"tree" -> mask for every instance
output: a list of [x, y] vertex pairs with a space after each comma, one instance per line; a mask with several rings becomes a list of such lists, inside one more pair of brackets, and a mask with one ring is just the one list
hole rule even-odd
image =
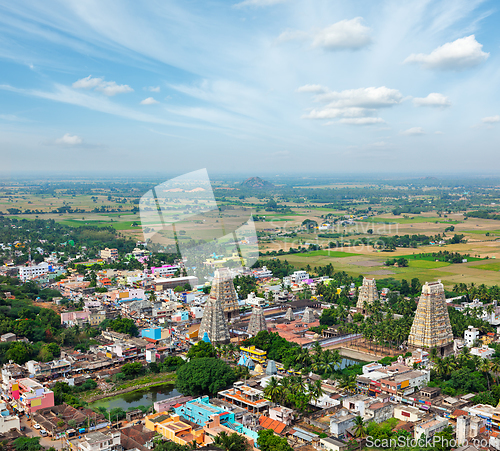
[[18, 364], [23, 364], [31, 359], [32, 349], [31, 345], [18, 341], [11, 344], [7, 352], [6, 351], [6, 356], [7, 360], [12, 360]]
[[225, 451], [247, 451], [250, 447], [248, 442], [245, 437], [235, 432], [230, 435], [223, 431], [216, 436], [214, 438], [213, 444], [219, 448]]
[[177, 390], [186, 395], [198, 396], [208, 394], [214, 395], [223, 388], [231, 384], [237, 380], [234, 371], [223, 361], [215, 358], [207, 357], [201, 357], [192, 360], [180, 367], [177, 371], [176, 386]]
[[37, 451], [43, 449], [39, 442], [41, 437], [32, 437], [34, 438], [26, 437], [19, 437], [13, 441], [14, 447], [17, 451]]
[[144, 368], [141, 363], [137, 362], [133, 363], [128, 363], [122, 366], [121, 371], [127, 378], [133, 378], [143, 373], [144, 372]]
[[366, 428], [362, 417], [358, 415], [358, 416], [355, 417], [354, 422], [354, 433], [355, 437], [360, 438], [362, 438], [366, 436]]
[[214, 346], [210, 343], [204, 341], [200, 341], [195, 345], [190, 348], [186, 356], [190, 359], [200, 358], [207, 357], [216, 357], [216, 352]]
[[258, 436], [257, 443], [261, 451], [293, 451], [293, 449], [288, 443], [286, 439], [278, 436], [274, 434], [273, 430], [269, 429], [264, 429], [258, 432]]

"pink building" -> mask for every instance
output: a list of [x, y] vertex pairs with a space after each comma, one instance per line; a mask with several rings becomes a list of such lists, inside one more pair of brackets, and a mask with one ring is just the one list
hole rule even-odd
[[23, 410], [28, 415], [40, 409], [54, 406], [54, 396], [53, 392], [34, 380], [27, 378], [23, 378], [11, 383], [9, 393], [10, 397], [17, 401], [19, 410]]
[[88, 321], [89, 316], [90, 312], [85, 310], [86, 311], [81, 311], [65, 312], [61, 314], [61, 324], [66, 325], [74, 326], [77, 322]]

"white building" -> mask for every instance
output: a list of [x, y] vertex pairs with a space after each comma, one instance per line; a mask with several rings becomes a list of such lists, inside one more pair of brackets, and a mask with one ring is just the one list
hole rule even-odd
[[78, 443], [78, 449], [81, 451], [112, 451], [121, 449], [121, 432], [110, 432], [106, 433], [98, 431], [87, 434], [84, 440]]
[[494, 349], [490, 348], [486, 345], [483, 345], [479, 347], [472, 347], [470, 351], [471, 355], [476, 355], [484, 359], [491, 359], [495, 351]]
[[464, 333], [464, 341], [466, 346], [468, 347], [472, 347], [475, 341], [479, 339], [479, 330], [476, 328], [472, 326], [468, 326], [468, 328]]
[[33, 279], [34, 278], [48, 273], [53, 271], [52, 267], [53, 266], [46, 262], [42, 262], [38, 265], [26, 266], [19, 266], [19, 277], [22, 282]]
[[289, 277], [291, 277], [291, 281], [296, 284], [300, 284], [304, 282], [306, 280], [310, 278], [309, 274], [305, 271], [301, 270], [300, 271], [296, 271]]
[[9, 411], [5, 402], [0, 402], [0, 433], [7, 433], [10, 429], [15, 428], [20, 430], [20, 418], [16, 415], [11, 415]]
[[347, 409], [341, 409], [335, 414], [330, 417], [330, 431], [333, 436], [338, 438], [340, 437], [344, 437], [345, 433], [349, 428], [353, 426], [355, 421], [356, 415], [351, 414]]
[[255, 278], [259, 279], [266, 278], [272, 278], [273, 276], [273, 274], [271, 270], [269, 270], [266, 266], [262, 266], [264, 267], [256, 269], [251, 273], [253, 274]]
[[449, 425], [448, 419], [437, 416], [433, 419], [420, 424], [416, 426], [414, 432], [414, 439], [419, 440], [424, 438], [431, 441], [435, 434], [445, 429]]
[[265, 299], [257, 296], [254, 292], [250, 292], [252, 293], [249, 293], [246, 300], [245, 301], [246, 304], [251, 306], [262, 307], [266, 305], [267, 303]]

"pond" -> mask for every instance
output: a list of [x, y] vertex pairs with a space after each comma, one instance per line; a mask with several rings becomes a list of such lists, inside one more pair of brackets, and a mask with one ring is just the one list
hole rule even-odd
[[146, 406], [151, 406], [154, 402], [180, 395], [180, 393], [174, 388], [173, 384], [166, 384], [158, 386], [151, 387], [123, 394], [110, 398], [106, 398], [98, 400], [91, 404], [91, 407], [105, 407], [108, 411], [119, 407], [126, 411], [131, 407]]

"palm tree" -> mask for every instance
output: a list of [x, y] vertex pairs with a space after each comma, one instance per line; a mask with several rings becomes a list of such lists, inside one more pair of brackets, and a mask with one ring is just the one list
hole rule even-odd
[[343, 374], [339, 382], [339, 384], [340, 388], [350, 393], [354, 392], [356, 388], [356, 377], [355, 375], [351, 375]]
[[313, 383], [309, 383], [307, 388], [310, 400], [310, 403], [313, 399], [316, 403], [317, 400], [323, 396], [323, 392], [321, 380], [317, 379]]
[[264, 389], [264, 393], [266, 397], [270, 398], [273, 403], [276, 403], [281, 397], [283, 389], [283, 387], [281, 384], [279, 379], [275, 377], [271, 377], [266, 386]]
[[245, 437], [235, 432], [230, 435], [223, 431], [213, 438], [213, 443], [216, 447], [220, 448], [225, 451], [245, 451], [249, 450], [249, 444]]
[[490, 361], [486, 359], [482, 359], [482, 361], [479, 367], [479, 370], [484, 374], [487, 379], [488, 386], [488, 390], [490, 390], [490, 381], [489, 374], [491, 367]]
[[[354, 436], [361, 439], [365, 437], [367, 433], [367, 431], [362, 417], [358, 415], [354, 420]], [[359, 447], [360, 450], [361, 448], [361, 444], [362, 440], [360, 440]]]

